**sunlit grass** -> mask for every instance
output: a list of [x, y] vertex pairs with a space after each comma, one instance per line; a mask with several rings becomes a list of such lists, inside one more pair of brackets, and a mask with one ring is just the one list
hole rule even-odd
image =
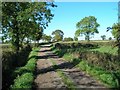
[[20, 88], [26, 88], [31, 89], [32, 88], [32, 84], [34, 79], [34, 74], [33, 76], [35, 69], [36, 64], [36, 60], [37, 60], [35, 56], [37, 56], [38, 52], [35, 52], [39, 50], [39, 48], [34, 48], [33, 51], [31, 51], [30, 55], [29, 55], [27, 64], [25, 66], [21, 67], [19, 67], [19, 68], [15, 70], [14, 75], [17, 76], [15, 80], [14, 79], [14, 83], [15, 84], [11, 85], [11, 89]]
[[117, 55], [117, 52], [118, 48], [117, 47], [107, 46], [100, 46], [100, 48], [92, 49], [92, 51], [98, 51], [102, 53], [109, 53], [115, 55]]
[[[94, 76], [94, 78], [100, 81], [102, 82], [100, 83], [102, 83], [107, 87], [114, 88], [119, 87], [119, 85], [118, 81], [119, 83], [118, 79], [113, 73], [103, 69], [103, 68], [89, 64], [86, 60], [82, 60], [78, 59], [75, 61], [72, 60], [74, 60], [74, 56], [71, 54], [66, 53], [66, 55], [65, 53], [63, 57], [64, 59], [65, 60], [71, 62], [76, 62], [77, 63], [75, 67], [79, 68], [79, 69], [84, 71], [92, 76]], [[116, 72], [115, 71], [116, 75], [119, 75], [119, 71], [118, 73]], [[80, 61], [78, 64], [77, 60], [79, 60]]]

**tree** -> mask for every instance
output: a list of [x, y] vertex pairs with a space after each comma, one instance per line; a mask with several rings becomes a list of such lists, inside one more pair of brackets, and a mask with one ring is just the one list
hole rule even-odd
[[73, 38], [69, 37], [68, 38], [64, 38], [64, 41], [73, 41]]
[[78, 39], [75, 35], [74, 40], [74, 41], [78, 41]]
[[78, 37], [80, 35], [85, 35], [85, 39], [88, 41], [90, 41], [90, 36], [93, 35], [95, 34], [93, 33], [99, 33], [97, 28], [100, 26], [97, 22], [97, 19], [93, 16], [88, 16], [90, 17], [86, 17], [84, 18], [76, 24], [77, 31], [76, 29], [75, 36]]
[[112, 40], [112, 37], [109, 37], [109, 40]]
[[52, 37], [49, 35], [43, 34], [42, 39], [44, 41], [51, 42]]
[[107, 32], [112, 29], [112, 34], [116, 40], [115, 45], [116, 46], [118, 47], [118, 58], [120, 55], [120, 23], [115, 23], [117, 24], [114, 23], [112, 27], [107, 27]]
[[62, 41], [63, 39], [63, 35], [64, 35], [63, 31], [58, 29], [58, 30], [53, 31], [52, 34], [53, 36], [54, 34], [53, 41]]
[[102, 40], [105, 40], [106, 39], [106, 35], [101, 35]]
[[114, 45], [118, 47], [118, 56], [120, 56], [120, 23], [115, 23], [117, 24], [113, 24], [112, 29], [112, 34], [114, 37], [115, 39], [116, 37], [116, 43], [115, 44], [117, 45]]
[[57, 5], [55, 5], [51, 2], [38, 2], [40, 3], [34, 2], [33, 3], [27, 2], [2, 2], [2, 11], [3, 9], [2, 14], [2, 31], [5, 37], [6, 34], [6, 37], [10, 39], [12, 44], [15, 48], [15, 51], [19, 51], [20, 46], [21, 46], [23, 41], [27, 38], [27, 40], [31, 39], [33, 40], [37, 40], [37, 42], [40, 38], [41, 40], [43, 29], [45, 29], [47, 27], [54, 15], [51, 12], [51, 7], [55, 7]]

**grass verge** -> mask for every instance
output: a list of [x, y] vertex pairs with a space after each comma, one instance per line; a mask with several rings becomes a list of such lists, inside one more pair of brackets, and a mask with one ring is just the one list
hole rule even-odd
[[91, 49], [91, 51], [98, 51], [102, 53], [109, 53], [115, 55], [117, 55], [117, 52], [118, 48], [117, 47], [107, 46], [100, 46], [100, 47], [95, 49]]
[[29, 89], [27, 88], [31, 89], [32, 88], [32, 84], [34, 79], [34, 74], [33, 76], [35, 69], [36, 61], [36, 59], [37, 61], [36, 56], [38, 52], [36, 52], [40, 49], [38, 48], [33, 48], [33, 49], [29, 56], [28, 61], [26, 65], [22, 67], [20, 67], [17, 69], [15, 71], [13, 75], [17, 76], [16, 77], [15, 81], [14, 79], [14, 83], [15, 84], [11, 85], [11, 89], [20, 88]]
[[[96, 77], [94, 78], [98, 80], [102, 82], [100, 83], [102, 83], [106, 86], [110, 88], [119, 88], [120, 86], [119, 80], [120, 74], [120, 72], [112, 72], [105, 70], [104, 69], [97, 66], [92, 65], [90, 64], [85, 60], [75, 59], [77, 60], [81, 61], [80, 62], [76, 64], [76, 67], [80, 68], [79, 69], [84, 71], [90, 75], [94, 77]], [[64, 54], [63, 58], [68, 61], [73, 62], [74, 62], [74, 58], [73, 60], [74, 56], [71, 54], [65, 53], [67, 54]], [[76, 60], [75, 62], [77, 62]]]
[[[76, 90], [76, 86], [72, 80], [67, 76], [66, 76], [62, 70], [58, 69], [57, 70], [57, 72], [62, 79], [63, 81], [67, 86], [68, 89], [69, 87], [69, 90]], [[57, 68], [57, 66], [55, 61], [51, 60], [52, 64], [53, 64], [53, 68]]]

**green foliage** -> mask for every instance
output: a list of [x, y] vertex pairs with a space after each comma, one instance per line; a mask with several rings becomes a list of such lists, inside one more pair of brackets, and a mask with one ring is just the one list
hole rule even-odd
[[43, 29], [45, 29], [48, 25], [52, 19], [54, 15], [53, 15], [51, 11], [51, 7], [57, 7], [51, 2], [39, 2], [41, 3], [33, 2], [34, 3], [28, 2], [2, 2], [2, 31], [5, 39], [10, 39], [10, 40], [12, 44], [15, 48], [15, 51], [19, 51], [19, 49], [22, 45], [23, 41], [26, 42], [31, 42], [29, 41], [33, 40], [37, 41], [41, 39], [43, 33]]
[[113, 27], [112, 31], [112, 35], [117, 39], [119, 36], [120, 38], [120, 33], [119, 28], [120, 30], [120, 24], [118, 22], [117, 24], [113, 24], [113, 26], [111, 27]]
[[79, 68], [91, 75], [92, 75], [97, 79], [98, 79], [105, 84], [107, 84], [109, 87], [114, 88], [118, 88], [119, 87], [118, 82], [118, 78], [115, 77], [112, 73], [105, 71], [105, 70], [98, 67], [93, 66], [89, 65], [86, 61], [81, 61], [78, 66]]
[[109, 40], [112, 40], [112, 37], [109, 37]]
[[114, 24], [112, 27], [112, 33], [113, 35], [116, 39], [115, 47], [116, 45], [118, 48], [118, 52], [117, 50], [118, 54], [119, 57], [120, 55], [120, 23], [116, 23], [118, 24]]
[[73, 41], [73, 38], [69, 37], [68, 38], [64, 38], [64, 41]]
[[38, 48], [33, 48], [33, 51], [30, 53], [27, 64], [25, 66], [17, 68], [14, 72], [13, 74], [16, 78], [17, 77], [14, 81], [14, 83], [11, 87], [12, 89], [17, 88], [30, 88], [31, 90], [33, 81], [34, 78], [33, 76], [35, 69], [36, 63], [36, 59], [37, 51], [40, 49]]
[[72, 61], [74, 57], [73, 56], [73, 55], [69, 53], [65, 53], [67, 54], [64, 54], [63, 58], [68, 61]]
[[78, 39], [75, 35], [74, 40], [74, 41], [78, 41]]
[[75, 33], [75, 36], [78, 37], [80, 35], [84, 34], [85, 36], [85, 40], [89, 41], [90, 39], [90, 35], [94, 35], [94, 33], [99, 33], [97, 29], [99, 25], [97, 22], [97, 19], [93, 16], [88, 16], [90, 17], [86, 17], [84, 18], [76, 24], [77, 29]]
[[23, 88], [24, 90], [25, 88], [28, 89], [32, 88], [32, 85], [34, 78], [32, 73], [26, 73], [22, 74], [22, 75], [17, 77], [14, 81], [15, 82], [13, 86], [11, 86], [11, 89], [19, 89], [17, 88], [21, 89]]
[[34, 72], [35, 68], [36, 60], [35, 58], [31, 59], [30, 59], [24, 67], [18, 68], [16, 71], [15, 69], [15, 73], [13, 74], [20, 75], [27, 72]]
[[5, 89], [9, 87], [9, 86], [12, 82], [15, 77], [15, 76], [12, 75], [16, 67], [19, 67], [25, 65], [27, 63], [27, 59], [29, 54], [31, 50], [31, 47], [25, 46], [27, 47], [25, 47], [17, 53], [13, 52], [13, 51], [11, 48], [9, 51], [10, 45], [4, 45], [1, 47], [4, 47], [3, 51], [2, 60], [2, 71], [3, 69], [2, 74], [3, 74], [2, 78], [2, 82], [3, 86], [1, 86]]
[[107, 46], [101, 46], [98, 48], [90, 50], [93, 51], [98, 51], [102, 53], [107, 53], [115, 55], [117, 55], [117, 52], [118, 48], [117, 47]]
[[52, 37], [49, 35], [43, 34], [42, 39], [43, 40], [49, 42], [51, 42]]
[[63, 40], [63, 36], [64, 34], [62, 30], [56, 30], [52, 32], [52, 35], [54, 35], [53, 40], [54, 41], [62, 41]]
[[[120, 63], [119, 63], [119, 58], [117, 56], [114, 56], [115, 55], [109, 54], [109, 53], [101, 53], [96, 51], [91, 51], [92, 49], [89, 49], [87, 48], [88, 46], [86, 44], [83, 44], [83, 46], [81, 46], [82, 44], [79, 44], [80, 45], [80, 47], [83, 47], [83, 48], [75, 48], [75, 47], [71, 49], [70, 48], [67, 48], [67, 45], [69, 46], [70, 45], [70, 43], [69, 44], [68, 43], [59, 43], [59, 44], [55, 45], [55, 47], [57, 48], [57, 47], [61, 47], [59, 49], [56, 49], [54, 48], [54, 50], [56, 50], [56, 51], [58, 55], [61, 55], [61, 53], [64, 59], [71, 62], [74, 62], [73, 64], [76, 62], [76, 64], [75, 65], [77, 65], [77, 67], [78, 67], [89, 74], [95, 77], [97, 79], [104, 83], [104, 84], [107, 85], [108, 87], [112, 87], [112, 88], [119, 88], [120, 87], [120, 78], [119, 77], [120, 76], [120, 72], [119, 71], [120, 71]], [[112, 49], [111, 46], [106, 47], [105, 45], [103, 50], [103, 52], [107, 51], [109, 48], [110, 50], [117, 51]], [[74, 60], [74, 58], [81, 59], [81, 60]], [[62, 47], [66, 47], [66, 48], [62, 48]], [[95, 50], [94, 48], [93, 50]], [[64, 53], [62, 51], [64, 51]], [[76, 55], [78, 55], [78, 57]], [[119, 73], [117, 73], [118, 71]], [[113, 52], [110, 52], [113, 53]], [[108, 48], [108, 47], [110, 47]], [[84, 48], [86, 48], [84, 49]], [[81, 61], [81, 60], [83, 60]], [[84, 46], [85, 45], [85, 46]], [[87, 46], [87, 47], [86, 46]], [[97, 47], [98, 48], [98, 47]], [[78, 64], [78, 65], [77, 64]]]
[[104, 40], [106, 39], [106, 35], [102, 35], [101, 37], [103, 41]]

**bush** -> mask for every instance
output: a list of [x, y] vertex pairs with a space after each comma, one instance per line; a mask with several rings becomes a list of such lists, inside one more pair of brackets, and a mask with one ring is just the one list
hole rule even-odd
[[73, 41], [73, 38], [69, 37], [68, 38], [64, 38], [64, 41]]

